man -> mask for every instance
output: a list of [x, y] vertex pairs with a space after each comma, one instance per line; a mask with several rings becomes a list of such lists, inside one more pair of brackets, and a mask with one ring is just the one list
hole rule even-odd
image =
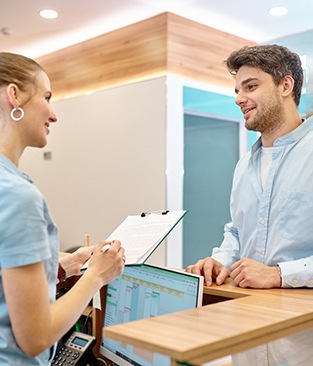
[[[235, 78], [236, 104], [241, 108], [247, 129], [260, 132], [261, 136], [249, 152], [238, 162], [234, 174], [230, 206], [231, 222], [225, 226], [224, 240], [219, 248], [214, 248], [212, 256], [198, 261], [195, 265], [187, 267], [188, 272], [204, 275], [207, 286], [211, 285], [213, 278], [219, 286], [229, 275], [237, 286], [257, 288], [292, 287], [313, 287], [313, 220], [311, 219], [313, 210], [313, 169], [311, 161], [313, 157], [313, 119], [302, 121], [298, 111], [303, 79], [303, 73], [299, 56], [284, 47], [276, 45], [263, 45], [243, 48], [232, 53], [226, 61], [227, 68]], [[307, 331], [240, 354], [233, 357], [233, 364], [242, 366], [259, 365], [310, 365], [312, 354], [310, 341], [313, 332]]]

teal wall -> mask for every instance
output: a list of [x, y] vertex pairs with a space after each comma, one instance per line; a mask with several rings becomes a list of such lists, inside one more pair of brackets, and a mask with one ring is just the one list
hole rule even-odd
[[303, 93], [300, 100], [299, 108], [299, 112], [304, 118], [306, 114], [306, 105], [307, 107], [306, 95], [307, 94]]
[[[239, 107], [235, 103], [235, 97], [220, 94], [197, 89], [189, 87], [183, 87], [183, 106], [184, 110], [194, 111], [195, 112], [219, 116], [227, 118], [239, 119], [243, 119], [243, 117]], [[306, 94], [302, 94], [299, 107], [299, 111], [302, 116], [305, 116], [306, 112]], [[249, 150], [258, 137], [258, 133], [252, 131], [248, 131], [248, 148]]]
[[242, 114], [235, 102], [235, 98], [229, 96], [188, 87], [184, 87], [183, 91], [184, 123], [184, 169], [183, 192], [183, 208], [190, 210], [183, 223], [183, 266], [185, 267], [211, 254], [213, 248], [220, 245], [223, 239], [224, 225], [230, 220], [229, 211], [229, 202], [233, 172], [239, 157], [239, 124], [230, 120], [242, 120]]
[[[243, 117], [239, 107], [235, 103], [235, 97], [220, 94], [197, 89], [189, 87], [184, 87], [183, 94], [183, 104], [184, 110], [188, 110], [200, 113], [215, 115], [222, 117], [236, 119], [243, 119]], [[257, 132], [252, 131], [248, 131], [248, 148], [250, 149], [252, 145], [256, 140], [258, 136]]]
[[235, 103], [235, 98], [233, 97], [215, 93], [197, 89], [189, 87], [183, 87], [183, 106], [185, 110], [190, 110], [200, 112], [207, 114], [213, 114], [220, 115], [228, 117], [237, 118], [242, 118], [242, 114], [239, 108]]
[[199, 116], [186, 113], [184, 117], [184, 168], [183, 191], [183, 208], [190, 210], [183, 223], [183, 263], [184, 267], [196, 262], [199, 258], [203, 258], [211, 254], [213, 248], [220, 245], [222, 241], [225, 223], [230, 221], [229, 204], [233, 173], [239, 157], [239, 124], [230, 121]]

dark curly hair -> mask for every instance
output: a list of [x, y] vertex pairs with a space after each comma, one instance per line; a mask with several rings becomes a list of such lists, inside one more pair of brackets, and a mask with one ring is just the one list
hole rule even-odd
[[294, 80], [294, 84], [293, 97], [296, 104], [298, 106], [300, 102], [301, 93], [303, 81], [303, 71], [299, 55], [291, 51], [287, 47], [274, 44], [272, 45], [260, 45], [248, 47], [247, 46], [242, 48], [237, 51], [232, 52], [225, 62], [226, 65], [230, 73], [235, 76], [240, 68], [243, 66], [248, 66], [258, 68], [271, 75], [275, 84], [278, 85], [281, 83], [285, 76], [290, 75]]

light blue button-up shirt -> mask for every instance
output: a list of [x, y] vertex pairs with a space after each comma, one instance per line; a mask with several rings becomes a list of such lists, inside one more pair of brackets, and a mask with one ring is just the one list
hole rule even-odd
[[[283, 287], [313, 287], [313, 117], [302, 123], [297, 129], [275, 141], [271, 165], [262, 192], [260, 167], [261, 153], [261, 139], [255, 143], [251, 151], [238, 162], [234, 175], [230, 206], [232, 223], [225, 225], [224, 239], [220, 248], [214, 248], [212, 257], [219, 261], [228, 268], [235, 262], [241, 258], [247, 257], [273, 267], [278, 264], [282, 269]], [[233, 366], [306, 366], [312, 364], [313, 354], [312, 342], [313, 330], [310, 329], [240, 353], [232, 356]]]
[[234, 174], [230, 207], [232, 222], [225, 226], [224, 240], [219, 248], [214, 248], [212, 257], [219, 261], [228, 268], [235, 262], [241, 258], [247, 257], [273, 267], [278, 264], [281, 268], [284, 287], [313, 287], [313, 117], [302, 123], [297, 129], [288, 134], [277, 139], [274, 144], [272, 162], [262, 191], [260, 166], [261, 150], [261, 139], [257, 141], [249, 152], [238, 162]]

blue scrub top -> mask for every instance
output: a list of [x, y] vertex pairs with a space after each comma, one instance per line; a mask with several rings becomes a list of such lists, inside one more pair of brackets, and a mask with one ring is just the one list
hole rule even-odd
[[[50, 349], [34, 358], [27, 357], [15, 342], [4, 294], [2, 280], [2, 268], [13, 268], [43, 261], [48, 285], [50, 302], [55, 301], [56, 281], [58, 262], [59, 242], [57, 228], [51, 216], [45, 199], [28, 176], [20, 172], [10, 160], [0, 154], [0, 270], [0, 366], [43, 365], [50, 365]], [[21, 303], [21, 312], [24, 307]]]

